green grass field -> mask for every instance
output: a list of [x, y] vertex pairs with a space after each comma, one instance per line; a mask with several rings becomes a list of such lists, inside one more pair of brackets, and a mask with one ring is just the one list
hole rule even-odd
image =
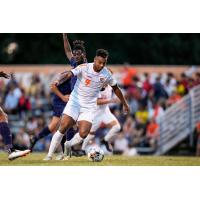
[[58, 161], [54, 160], [50, 161], [43, 161], [43, 157], [44, 158], [46, 154], [42, 153], [34, 153], [30, 154], [25, 157], [17, 159], [13, 161], [9, 161], [7, 158], [7, 154], [3, 153], [0, 153], [0, 166], [200, 166], [200, 158], [196, 157], [183, 157], [161, 156], [139, 156], [135, 157], [115, 156], [105, 156], [104, 160], [102, 162], [98, 163], [91, 162], [85, 157], [78, 158], [74, 157], [67, 161]]

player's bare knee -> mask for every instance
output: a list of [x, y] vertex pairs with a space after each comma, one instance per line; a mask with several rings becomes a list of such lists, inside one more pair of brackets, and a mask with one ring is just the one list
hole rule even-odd
[[79, 133], [82, 138], [86, 138], [87, 136], [90, 132], [90, 128], [86, 127], [82, 128], [79, 128]]
[[52, 133], [56, 132], [59, 127], [59, 122], [54, 122], [52, 120], [48, 127], [49, 129]]
[[60, 124], [59, 131], [59, 132], [63, 134], [69, 130], [69, 128], [64, 124]]

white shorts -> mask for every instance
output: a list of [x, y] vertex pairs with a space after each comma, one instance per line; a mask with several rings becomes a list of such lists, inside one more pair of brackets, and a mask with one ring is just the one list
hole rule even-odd
[[116, 117], [112, 114], [109, 108], [105, 110], [104, 110], [101, 112], [97, 112], [95, 116], [94, 115], [94, 120], [92, 125], [91, 132], [95, 132], [100, 126], [102, 123], [107, 124], [111, 123], [113, 121], [118, 121]]
[[89, 110], [85, 110], [87, 109], [81, 111], [81, 106], [76, 103], [72, 102], [73, 101], [68, 101], [68, 102], [64, 109], [63, 114], [65, 114], [73, 118], [75, 122], [78, 121], [83, 121], [81, 120], [87, 121], [91, 123], [93, 123], [94, 118], [95, 114], [95, 110], [93, 109]]

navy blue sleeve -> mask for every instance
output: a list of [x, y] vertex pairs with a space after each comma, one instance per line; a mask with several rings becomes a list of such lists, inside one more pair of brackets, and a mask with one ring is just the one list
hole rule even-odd
[[72, 67], [73, 68], [77, 67], [77, 65], [76, 61], [74, 57], [72, 57], [70, 61], [70, 64]]

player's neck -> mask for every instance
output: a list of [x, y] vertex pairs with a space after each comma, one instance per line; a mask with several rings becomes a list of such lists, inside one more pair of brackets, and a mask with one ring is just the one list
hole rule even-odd
[[99, 71], [96, 69], [94, 63], [93, 65], [93, 71], [97, 73], [98, 73], [102, 70]]

